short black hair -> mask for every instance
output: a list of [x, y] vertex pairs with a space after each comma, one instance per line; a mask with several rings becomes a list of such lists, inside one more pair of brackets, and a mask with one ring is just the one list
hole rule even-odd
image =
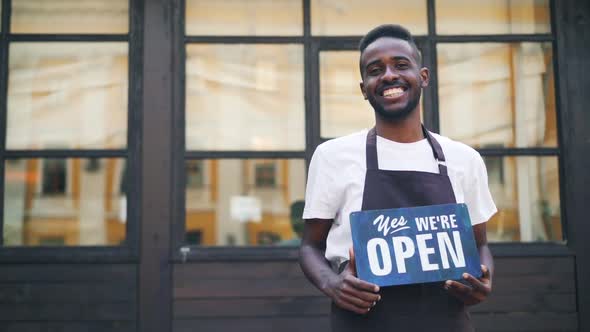
[[359, 44], [359, 48], [361, 55], [368, 46], [379, 38], [386, 37], [399, 39], [407, 41], [413, 49], [416, 55], [416, 59], [419, 65], [422, 65], [422, 57], [421, 53], [416, 44], [410, 32], [405, 28], [399, 25], [393, 24], [385, 24], [376, 27], [367, 33], [361, 40]]

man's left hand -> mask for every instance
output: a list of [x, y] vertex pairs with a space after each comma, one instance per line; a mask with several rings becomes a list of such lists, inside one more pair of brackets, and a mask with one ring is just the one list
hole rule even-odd
[[444, 287], [448, 292], [459, 299], [466, 305], [475, 305], [485, 300], [491, 294], [492, 286], [489, 268], [484, 265], [481, 265], [483, 276], [478, 279], [470, 274], [466, 273], [463, 274], [463, 279], [470, 285], [466, 285], [457, 281], [449, 280], [445, 281]]

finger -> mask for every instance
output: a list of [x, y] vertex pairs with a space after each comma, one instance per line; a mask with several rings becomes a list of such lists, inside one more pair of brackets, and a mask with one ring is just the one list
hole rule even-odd
[[450, 280], [447, 280], [444, 287], [451, 293], [466, 296], [470, 295], [473, 291], [473, 289], [469, 286], [463, 284], [459, 282]]
[[351, 285], [353, 288], [361, 290], [375, 293], [379, 292], [380, 288], [379, 286], [372, 283], [367, 282], [356, 277], [356, 276], [349, 275], [345, 277], [345, 282]]
[[376, 304], [376, 301], [365, 300], [365, 299], [354, 296], [344, 292], [340, 294], [341, 299], [362, 309], [368, 309], [372, 307]]
[[350, 285], [345, 285], [345, 286], [341, 288], [341, 292], [349, 295], [350, 296], [361, 299], [369, 303], [377, 302], [381, 299], [381, 295], [377, 294], [370, 292], [357, 289], [354, 287]]
[[489, 280], [490, 278], [490, 272], [489, 268], [485, 265], [482, 264], [481, 267], [483, 275], [482, 275], [481, 279], [485, 279]]
[[341, 298], [340, 298], [334, 303], [338, 306], [343, 309], [360, 314], [365, 314], [369, 312], [371, 308], [362, 308], [355, 305]]
[[354, 276], [357, 276], [356, 265], [354, 253], [352, 246], [350, 249], [349, 247], [349, 262], [348, 266], [347, 266]]
[[472, 275], [468, 273], [463, 273], [463, 277], [466, 281], [470, 283], [474, 290], [477, 291], [487, 294], [489, 293], [489, 287], [488, 287], [486, 282], [481, 281], [486, 279], [479, 280]]

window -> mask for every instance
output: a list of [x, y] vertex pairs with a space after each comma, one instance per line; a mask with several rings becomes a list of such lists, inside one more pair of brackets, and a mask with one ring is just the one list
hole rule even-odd
[[395, 22], [407, 26], [414, 35], [432, 76], [431, 86], [423, 92], [421, 115], [427, 127], [472, 146], [481, 153], [488, 170], [489, 185], [500, 212], [488, 223], [488, 236], [492, 242], [562, 241], [557, 121], [553, 59], [554, 36], [550, 25], [548, 1], [475, 1], [448, 0], [405, 2], [379, 2], [380, 12], [364, 10], [375, 7], [362, 2], [325, 0], [257, 2], [251, 6], [233, 1], [186, 0], [185, 17], [185, 177], [185, 242], [207, 246], [268, 245], [296, 243], [300, 217], [293, 213], [304, 206], [305, 158], [309, 158], [317, 145], [328, 139], [348, 134], [372, 125], [375, 115], [360, 93], [357, 46], [362, 35], [378, 24]]
[[0, 120], [5, 125], [2, 129], [0, 173], [3, 178], [2, 196], [1, 245], [9, 246], [117, 246], [127, 241], [127, 210], [130, 181], [134, 184], [135, 176], [126, 171], [128, 154], [137, 144], [129, 139], [129, 114], [130, 64], [129, 32], [130, 28], [129, 1], [122, 0], [98, 1], [43, 1], [11, 0], [10, 17], [4, 14], [3, 21], [9, 19], [8, 29], [2, 32], [2, 65], [5, 69], [6, 95], [1, 98], [6, 118]]

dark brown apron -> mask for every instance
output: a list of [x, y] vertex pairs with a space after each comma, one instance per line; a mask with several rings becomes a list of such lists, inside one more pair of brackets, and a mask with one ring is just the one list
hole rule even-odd
[[[473, 331], [469, 316], [463, 303], [444, 291], [442, 282], [433, 283], [384, 287], [380, 289], [381, 299], [367, 315], [359, 315], [332, 305], [331, 318], [333, 332], [354, 331], [393, 331], [397, 332], [410, 331]], [[368, 132], [366, 144], [366, 159], [367, 167], [362, 204], [362, 210], [367, 210], [412, 207], [438, 204], [457, 203], [447, 172], [443, 151], [434, 137], [423, 127], [424, 134], [432, 149], [434, 157], [439, 166], [439, 174], [415, 171], [399, 171], [379, 170], [378, 164], [375, 127]], [[341, 272], [348, 262], [341, 264]]]

